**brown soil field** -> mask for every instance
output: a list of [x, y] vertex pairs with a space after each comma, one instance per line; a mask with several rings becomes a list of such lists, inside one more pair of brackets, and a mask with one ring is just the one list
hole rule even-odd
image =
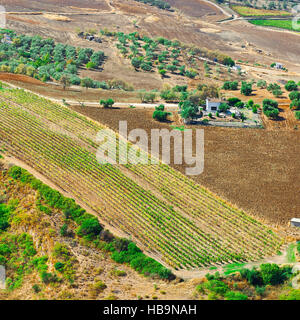
[[197, 18], [205, 16], [207, 17], [209, 16], [213, 16], [215, 20], [220, 20], [225, 18], [225, 14], [224, 16], [220, 10], [219, 10], [214, 6], [200, 0], [191, 0], [187, 1], [175, 0], [167, 0], [167, 2], [171, 4], [172, 7], [178, 9], [184, 13], [185, 14], [189, 16]]
[[[300, 165], [299, 161], [300, 145], [300, 132], [295, 130], [293, 132], [287, 131], [256, 129], [243, 129], [208, 127], [198, 126], [205, 131], [205, 159], [204, 172], [198, 176], [191, 176], [196, 182], [208, 188], [215, 193], [266, 223], [274, 227], [281, 227], [286, 228], [291, 218], [299, 216], [300, 212], [300, 199], [296, 194], [300, 187]], [[73, 107], [73, 109], [118, 131], [119, 120], [128, 120], [128, 130], [143, 128], [150, 134], [150, 129], [164, 128], [171, 129], [169, 124], [180, 125], [176, 121], [169, 123], [158, 123], [152, 119], [152, 112], [148, 110], [132, 109], [110, 109]], [[184, 174], [186, 165], [171, 165]], [[174, 147], [171, 143], [171, 150], [173, 155]], [[178, 118], [174, 114], [174, 119]]]

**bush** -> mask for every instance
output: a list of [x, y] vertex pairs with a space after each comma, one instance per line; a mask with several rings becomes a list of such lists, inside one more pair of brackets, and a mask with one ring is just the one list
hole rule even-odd
[[300, 111], [295, 111], [295, 118], [298, 120], [300, 120]]
[[267, 82], [264, 80], [259, 80], [257, 83], [257, 87], [263, 89], [267, 87]]
[[267, 284], [276, 285], [281, 284], [290, 277], [292, 268], [290, 267], [284, 267], [280, 268], [277, 264], [271, 264], [267, 263], [269, 264], [263, 264], [260, 266], [261, 274], [264, 284], [267, 285]]
[[64, 263], [60, 262], [57, 262], [57, 264], [56, 262], [54, 266], [57, 271], [62, 271], [64, 267]]
[[289, 97], [291, 101], [296, 100], [300, 100], [300, 92], [298, 91], [292, 91], [289, 95]]
[[35, 283], [32, 287], [32, 288], [35, 293], [39, 293], [41, 290], [40, 286], [36, 284]]
[[230, 109], [229, 105], [225, 103], [221, 103], [219, 107], [219, 111], [221, 112], [225, 112], [229, 109]]
[[248, 299], [247, 295], [245, 295], [239, 292], [229, 291], [225, 294], [226, 301], [227, 300], [248, 300]]
[[285, 88], [287, 91], [297, 91], [298, 87], [298, 86], [295, 81], [291, 80], [286, 83]]
[[252, 83], [248, 83], [244, 81], [242, 83], [241, 89], [241, 93], [246, 96], [250, 96], [251, 95], [253, 90], [252, 89]]
[[238, 98], [234, 97], [233, 98], [229, 98], [228, 101], [228, 105], [231, 106], [235, 106], [236, 102], [237, 103], [242, 101]]
[[272, 118], [277, 118], [279, 114], [278, 106], [278, 102], [270, 99], [267, 99], [263, 100], [263, 111], [266, 116]]
[[42, 282], [46, 284], [53, 283], [53, 282], [57, 282], [58, 280], [57, 276], [55, 274], [49, 273], [44, 271], [43, 273], [42, 271], [41, 278]]
[[106, 100], [101, 99], [103, 100], [100, 100], [100, 105], [101, 105], [105, 108], [109, 108], [113, 106], [114, 102], [115, 103], [113, 99], [110, 98]]
[[282, 284], [286, 280], [292, 275], [292, 268], [288, 266], [282, 267], [281, 268], [276, 264], [272, 264], [269, 263], [260, 265], [260, 271], [255, 268], [251, 270], [247, 269], [243, 269], [240, 271], [241, 277], [247, 280], [251, 284], [255, 286], [270, 285], [275, 285]]
[[223, 88], [225, 90], [237, 90], [238, 88], [238, 82], [236, 81], [226, 81], [225, 83], [224, 81]]
[[84, 220], [79, 228], [78, 232], [78, 235], [91, 237], [95, 237], [101, 233], [102, 228], [97, 218], [91, 218]]

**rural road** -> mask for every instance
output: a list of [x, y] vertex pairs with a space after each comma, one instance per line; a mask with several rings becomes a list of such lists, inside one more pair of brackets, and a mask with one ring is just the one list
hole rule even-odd
[[[133, 106], [137, 108], [141, 108], [146, 109], [146, 108], [153, 109], [160, 104], [164, 104], [165, 108], [171, 110], [177, 110], [178, 108], [178, 104], [165, 103], [161, 102], [155, 103], [142, 103], [136, 102], [138, 103], [133, 103], [115, 102], [113, 107], [126, 107]], [[16, 86], [8, 82], [4, 81], [1, 81], [4, 83], [15, 89], [21, 89], [25, 91], [29, 92], [56, 103], [63, 104], [62, 99], [56, 99], [43, 95], [37, 93], [33, 91]], [[90, 101], [81, 101], [69, 100], [65, 100], [65, 103], [72, 105], [79, 105], [83, 103], [85, 106], [94, 107], [101, 107], [99, 103], [100, 102]]]

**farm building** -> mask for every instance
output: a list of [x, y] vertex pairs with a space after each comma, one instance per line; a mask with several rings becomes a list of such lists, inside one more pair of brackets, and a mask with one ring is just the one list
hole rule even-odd
[[219, 109], [219, 107], [224, 101], [217, 99], [208, 99], [210, 98], [206, 99], [206, 111], [209, 112], [217, 112]]
[[298, 218], [293, 218], [292, 220], [291, 218], [290, 224], [291, 222], [291, 226], [296, 227], [300, 227], [300, 219]]
[[282, 70], [283, 68], [283, 64], [281, 63], [276, 62], [274, 67], [279, 70]]
[[241, 71], [241, 66], [240, 65], [236, 65], [232, 67], [231, 68], [231, 69], [237, 71]]

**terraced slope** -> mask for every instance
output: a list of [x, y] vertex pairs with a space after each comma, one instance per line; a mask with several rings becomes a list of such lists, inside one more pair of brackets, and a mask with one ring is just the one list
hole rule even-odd
[[98, 146], [96, 139], [97, 134], [103, 127], [72, 111], [65, 107], [21, 90], [2, 90], [0, 98], [0, 132], [1, 142], [7, 153], [21, 160], [70, 193], [96, 211], [100, 219], [133, 239], [144, 250], [163, 263], [175, 269], [196, 269], [200, 267], [237, 261], [249, 261], [275, 254], [283, 241], [270, 230], [241, 211], [233, 207], [183, 175], [164, 164], [152, 165], [101, 165], [97, 162], [95, 154]]

